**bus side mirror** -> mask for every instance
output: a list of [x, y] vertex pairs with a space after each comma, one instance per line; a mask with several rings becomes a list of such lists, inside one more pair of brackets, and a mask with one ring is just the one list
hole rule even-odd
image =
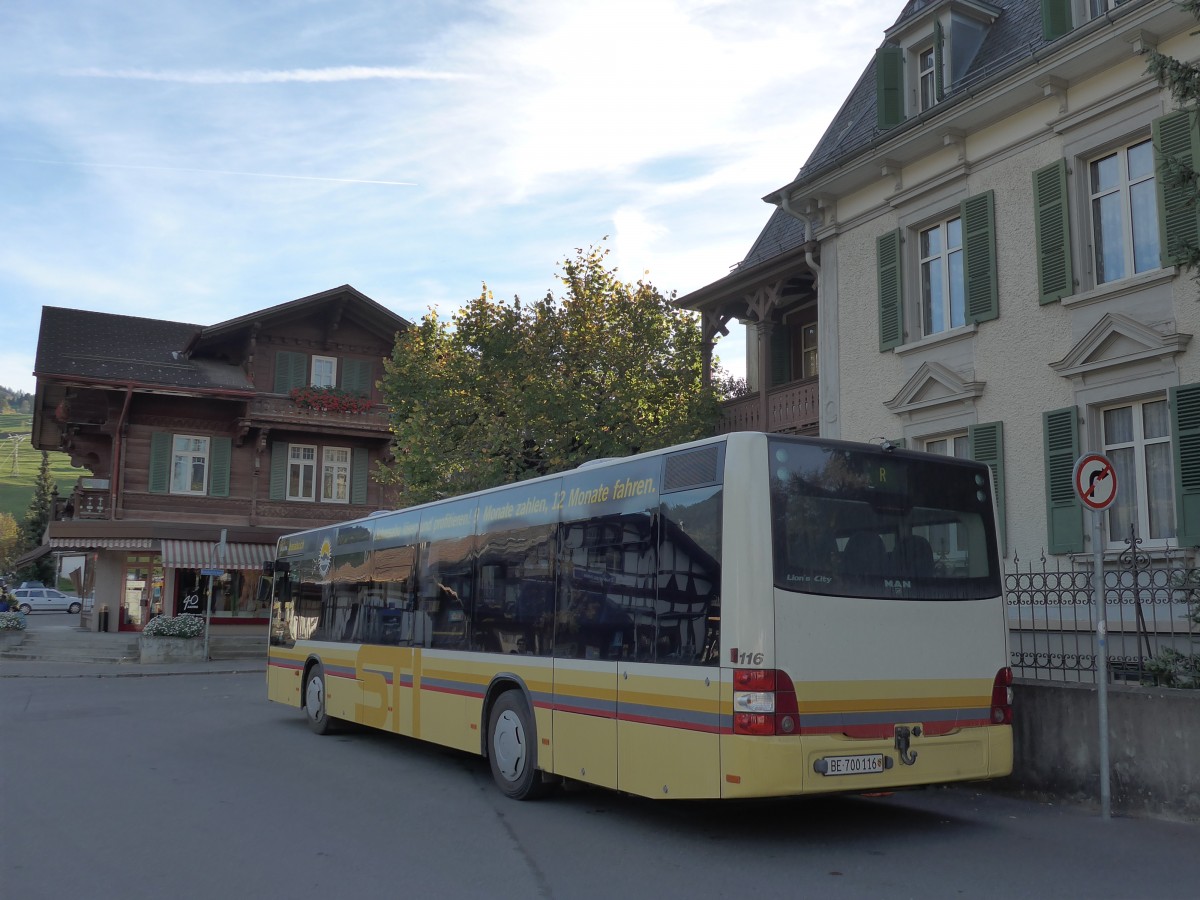
[[271, 577], [278, 574], [287, 575], [290, 571], [290, 561], [265, 561], [262, 566], [262, 573], [264, 576]]

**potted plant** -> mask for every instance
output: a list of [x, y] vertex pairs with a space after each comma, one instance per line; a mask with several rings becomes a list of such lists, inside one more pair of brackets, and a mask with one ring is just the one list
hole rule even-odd
[[297, 407], [325, 412], [362, 413], [370, 409], [372, 404], [369, 398], [359, 396], [336, 388], [326, 387], [307, 386], [293, 389], [288, 394]]
[[204, 643], [201, 639], [205, 629], [205, 621], [203, 617], [190, 614], [182, 614], [178, 616], [157, 616], [146, 624], [139, 638], [140, 663], [191, 662], [204, 661], [205, 655]]
[[0, 612], [0, 650], [10, 649], [21, 644], [24, 640], [26, 625], [25, 615], [14, 609]]

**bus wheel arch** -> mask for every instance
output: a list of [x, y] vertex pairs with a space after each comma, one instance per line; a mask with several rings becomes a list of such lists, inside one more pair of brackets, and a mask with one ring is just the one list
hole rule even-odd
[[484, 709], [484, 720], [487, 724], [482, 747], [496, 784], [507, 797], [519, 800], [535, 799], [545, 795], [556, 785], [557, 779], [547, 775], [538, 768], [538, 742], [532, 702], [526, 687], [517, 680], [497, 679], [489, 688]]

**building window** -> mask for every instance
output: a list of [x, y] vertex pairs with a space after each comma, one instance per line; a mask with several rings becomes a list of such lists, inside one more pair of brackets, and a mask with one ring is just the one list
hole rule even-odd
[[936, 56], [933, 45], [918, 53], [919, 102], [921, 111], [929, 110], [937, 101], [936, 92], [936, 76], [935, 72]]
[[965, 324], [965, 299], [961, 218], [954, 218], [920, 232], [920, 253], [922, 320], [925, 335], [936, 334]]
[[173, 446], [170, 492], [174, 494], [206, 494], [209, 459], [209, 438], [186, 435], [174, 435]]
[[813, 322], [802, 326], [801, 333], [801, 378], [816, 378], [819, 374], [818, 334], [817, 323]]
[[322, 485], [321, 499], [325, 502], [348, 503], [350, 499], [351, 451], [347, 448], [325, 448], [323, 454]]
[[1089, 175], [1096, 284], [1106, 283], [1159, 267], [1160, 244], [1155, 181], [1155, 154], [1150, 140], [1145, 140], [1089, 162]]
[[336, 358], [317, 356], [313, 356], [311, 364], [311, 386], [336, 388], [337, 362]]
[[1155, 541], [1165, 541], [1176, 535], [1173, 464], [1169, 407], [1166, 398], [1156, 398], [1102, 409], [1103, 452], [1112, 461], [1117, 477], [1118, 493], [1108, 512], [1109, 543], [1120, 546], [1128, 535], [1131, 523], [1135, 526], [1139, 538]]
[[316, 447], [309, 445], [290, 445], [287, 478], [287, 488], [286, 499], [315, 501], [316, 479]]
[[[967, 540], [964, 532], [958, 524], [937, 524], [928, 526], [924, 534], [933, 549], [935, 557], [944, 568], [960, 563], [966, 559]], [[923, 448], [925, 452], [965, 459], [970, 458], [970, 439], [968, 434], [964, 432], [923, 440]]]
[[968, 433], [963, 433], [924, 440], [923, 448], [925, 452], [965, 459], [970, 457], [970, 443]]
[[1095, 18], [1101, 16], [1106, 12], [1115, 9], [1127, 0], [1088, 0], [1089, 10], [1089, 18]]

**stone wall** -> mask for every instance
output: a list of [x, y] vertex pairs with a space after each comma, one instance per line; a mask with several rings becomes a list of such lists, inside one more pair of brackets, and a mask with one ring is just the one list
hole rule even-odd
[[[1111, 807], [1114, 815], [1149, 816], [1200, 822], [1200, 691], [1145, 687], [1111, 686], [1108, 695]], [[1014, 774], [997, 786], [1069, 801], [1100, 804], [1098, 711], [1098, 697], [1095, 685], [1059, 684], [1019, 679], [1015, 686]]]

